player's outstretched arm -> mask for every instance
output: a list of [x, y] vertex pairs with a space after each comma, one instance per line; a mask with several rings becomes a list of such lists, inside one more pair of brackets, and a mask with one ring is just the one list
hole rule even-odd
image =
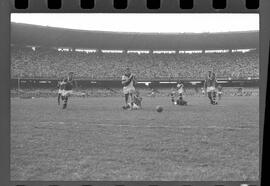
[[134, 84], [137, 84], [138, 81], [137, 80], [135, 76], [136, 75], [132, 75]]

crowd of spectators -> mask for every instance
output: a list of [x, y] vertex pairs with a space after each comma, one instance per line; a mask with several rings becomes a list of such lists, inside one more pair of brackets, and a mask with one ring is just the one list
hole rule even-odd
[[120, 79], [121, 76], [125, 67], [130, 67], [132, 71], [136, 75], [138, 79], [164, 79], [175, 78], [190, 79], [203, 78], [209, 69], [214, 69], [218, 77], [235, 78], [259, 77], [259, 55], [257, 50], [245, 53], [235, 52], [237, 53], [218, 53], [182, 54], [130, 54], [124, 53], [120, 54], [96, 52], [97, 53], [88, 53], [73, 51], [64, 52], [53, 49], [42, 49], [32, 50], [31, 48], [21, 47], [11, 47], [11, 73], [12, 77], [38, 77], [61, 78], [65, 76], [69, 71], [73, 71], [76, 77], [82, 78], [105, 79]]

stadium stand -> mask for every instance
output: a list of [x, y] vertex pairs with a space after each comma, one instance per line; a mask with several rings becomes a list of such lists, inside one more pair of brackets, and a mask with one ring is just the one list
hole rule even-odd
[[55, 78], [60, 78], [66, 75], [70, 71], [74, 71], [77, 78], [106, 79], [119, 79], [125, 67], [130, 67], [137, 77], [143, 79], [167, 79], [171, 78], [192, 79], [199, 79], [203, 78], [208, 70], [213, 68], [218, 77], [223, 77], [237, 79], [259, 76], [259, 55], [257, 50], [244, 53], [239, 52], [217, 53], [183, 54], [134, 54], [122, 53], [118, 54], [112, 53], [104, 53], [100, 52], [94, 53], [89, 53], [73, 51], [59, 51], [55, 49], [44, 49], [40, 48], [33, 50], [28, 47], [11, 47], [11, 73], [13, 78], [20, 77], [27, 77], [36, 78], [40, 77]]

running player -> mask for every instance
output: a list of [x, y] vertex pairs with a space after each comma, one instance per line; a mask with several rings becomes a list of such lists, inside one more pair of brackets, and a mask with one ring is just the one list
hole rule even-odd
[[64, 90], [62, 92], [62, 96], [64, 101], [63, 108], [64, 109], [66, 109], [68, 101], [69, 96], [74, 92], [72, 90], [74, 86], [76, 87], [77, 85], [73, 77], [74, 75], [74, 73], [73, 72], [69, 72], [67, 78], [66, 77], [63, 81]]
[[211, 104], [215, 105], [216, 103], [217, 105], [216, 98], [216, 92], [215, 88], [216, 82], [216, 76], [214, 72], [210, 70], [209, 70], [204, 83], [204, 88], [205, 88], [209, 99]]
[[[133, 93], [135, 93], [135, 89], [134, 84], [137, 82], [134, 74], [132, 74], [129, 68], [126, 68], [124, 75], [122, 77], [123, 92], [125, 96], [125, 106], [123, 106], [123, 109], [128, 109], [133, 107]], [[130, 98], [130, 105], [128, 102]]]

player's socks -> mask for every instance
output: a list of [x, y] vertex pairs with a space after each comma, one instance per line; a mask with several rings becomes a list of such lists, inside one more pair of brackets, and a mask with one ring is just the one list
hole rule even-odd
[[174, 103], [175, 105], [175, 101], [174, 98], [171, 99], [173, 105]]
[[66, 109], [68, 100], [68, 96], [65, 96], [64, 100], [63, 109]]
[[213, 92], [213, 101], [216, 101], [216, 92]]
[[208, 92], [208, 97], [210, 100], [211, 105], [213, 103], [212, 94], [211, 92]]
[[213, 93], [213, 101], [216, 106], [217, 103], [217, 92], [215, 90]]

